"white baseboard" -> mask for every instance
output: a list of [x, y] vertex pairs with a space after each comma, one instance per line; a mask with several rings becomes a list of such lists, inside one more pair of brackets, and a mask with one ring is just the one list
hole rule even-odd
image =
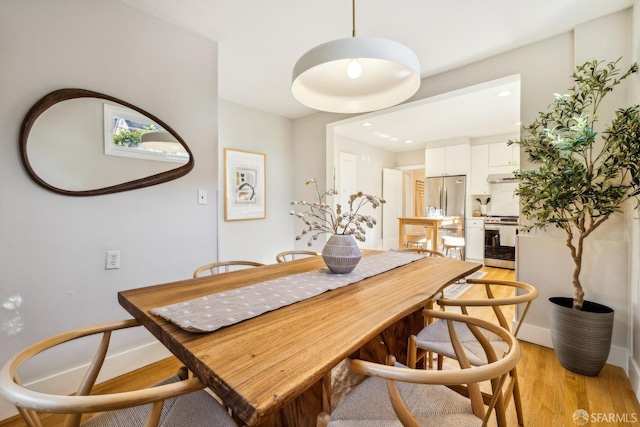
[[548, 329], [525, 323], [523, 323], [518, 334], [518, 339], [529, 342], [546, 347], [552, 348], [552, 344], [551, 339], [550, 332]]
[[[546, 347], [553, 348], [550, 331], [549, 329], [544, 328], [529, 324], [523, 323], [518, 334], [518, 339]], [[629, 354], [627, 349], [623, 347], [612, 345], [610, 351], [607, 362], [609, 364], [623, 368], [626, 374], [629, 375]]]
[[[107, 357], [97, 382], [99, 383], [114, 378], [123, 374], [158, 361], [170, 356], [172, 354], [159, 342], [154, 342], [149, 344], [121, 353]], [[84, 375], [87, 365], [84, 365], [31, 382], [26, 386], [44, 392], [48, 391], [60, 394], [70, 394], [76, 391], [75, 389]], [[19, 414], [15, 407], [4, 399], [0, 398], [0, 421]]]
[[640, 400], [640, 368], [633, 358], [629, 357], [629, 366], [628, 375], [632, 388], [634, 391], [637, 399]]

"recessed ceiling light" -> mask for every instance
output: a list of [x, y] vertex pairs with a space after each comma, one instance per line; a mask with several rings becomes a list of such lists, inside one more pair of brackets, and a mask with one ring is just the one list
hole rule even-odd
[[366, 122], [362, 123], [362, 126], [364, 127], [368, 127], [372, 125], [372, 123], [370, 122]]
[[391, 141], [395, 142], [398, 141], [398, 138], [394, 137], [390, 138], [390, 142]]
[[408, 139], [404, 141], [406, 142], [405, 143], [409, 144], [414, 142], [412, 141], [414, 140]]
[[509, 90], [505, 90], [498, 93], [497, 96], [502, 97], [508, 96], [513, 92]]
[[381, 133], [378, 133], [378, 136], [381, 138], [386, 139], [390, 137], [390, 135]]

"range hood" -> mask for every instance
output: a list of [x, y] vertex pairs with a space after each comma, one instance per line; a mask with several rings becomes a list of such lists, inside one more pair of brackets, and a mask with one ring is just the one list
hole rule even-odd
[[502, 183], [517, 182], [517, 178], [515, 177], [513, 173], [507, 173], [505, 174], [489, 174], [487, 180], [490, 183]]

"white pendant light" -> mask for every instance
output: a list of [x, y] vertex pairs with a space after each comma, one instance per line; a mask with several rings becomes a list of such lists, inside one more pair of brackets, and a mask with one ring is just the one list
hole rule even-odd
[[183, 145], [167, 131], [150, 131], [152, 132], [147, 132], [141, 135], [141, 146], [152, 150], [170, 153], [187, 153]]
[[414, 94], [420, 86], [420, 68], [418, 58], [409, 48], [395, 41], [372, 37], [355, 37], [355, 0], [352, 0], [353, 24], [352, 37], [335, 40], [318, 46], [305, 53], [295, 64], [292, 75], [292, 92], [295, 98], [302, 103], [317, 110], [340, 113], [359, 113], [377, 110], [399, 104]]

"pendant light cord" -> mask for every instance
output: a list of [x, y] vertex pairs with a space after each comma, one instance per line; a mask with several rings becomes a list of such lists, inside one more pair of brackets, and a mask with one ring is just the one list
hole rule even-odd
[[355, 20], [355, 0], [352, 0], [352, 37], [356, 37]]

